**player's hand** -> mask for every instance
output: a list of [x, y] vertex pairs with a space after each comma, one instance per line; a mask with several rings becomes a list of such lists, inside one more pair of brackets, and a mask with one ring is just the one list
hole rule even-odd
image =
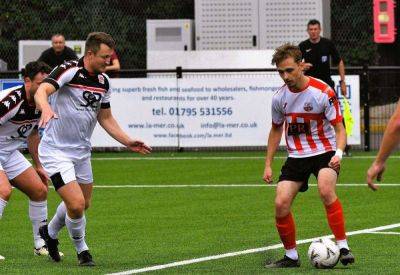
[[347, 96], [347, 87], [345, 82], [343, 80], [340, 84], [341, 93], [344, 97]]
[[332, 157], [328, 165], [331, 168], [338, 172], [340, 169], [341, 160], [340, 160], [339, 156], [336, 156], [336, 155]]
[[149, 154], [152, 150], [152, 148], [151, 147], [147, 145], [143, 142], [139, 140], [133, 140], [129, 142], [127, 146], [131, 151], [136, 152], [142, 154]]
[[264, 170], [263, 180], [267, 183], [269, 184], [273, 182], [273, 177], [272, 168], [270, 166], [266, 166]]
[[380, 164], [381, 163], [374, 162], [370, 167], [367, 172], [367, 181], [368, 187], [375, 191], [378, 189], [378, 185], [374, 184], [373, 181], [376, 178], [379, 183], [382, 179], [382, 176], [385, 169], [385, 167], [384, 163]]
[[306, 71], [310, 69], [313, 65], [310, 63], [303, 63], [303, 70]]
[[38, 123], [38, 127], [41, 128], [45, 128], [49, 121], [54, 118], [55, 119], [59, 118], [58, 117], [53, 111], [50, 106], [46, 108], [43, 108], [42, 110], [40, 119]]
[[48, 186], [48, 182], [50, 179], [47, 174], [45, 170], [41, 167], [37, 168], [35, 168], [36, 171], [44, 185]]

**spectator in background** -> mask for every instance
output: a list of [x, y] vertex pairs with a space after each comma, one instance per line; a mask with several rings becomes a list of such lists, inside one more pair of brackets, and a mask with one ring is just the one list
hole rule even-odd
[[116, 53], [115, 49], [110, 59], [110, 64], [107, 66], [106, 66], [105, 70], [107, 74], [110, 78], [115, 78], [119, 77], [120, 65], [119, 59], [117, 54]]
[[54, 34], [51, 39], [52, 41], [52, 47], [44, 51], [39, 58], [38, 61], [42, 61], [49, 65], [52, 69], [59, 65], [60, 65], [66, 61], [73, 60], [77, 60], [78, 58], [75, 52], [70, 48], [65, 45], [65, 37], [61, 34]]
[[[335, 84], [331, 77], [331, 69], [330, 71], [331, 61], [335, 65], [337, 65], [340, 77], [340, 81], [339, 81], [341, 93], [343, 96], [347, 96], [347, 89], [345, 81], [345, 68], [344, 63], [332, 41], [326, 38], [320, 36], [321, 30], [321, 26], [319, 20], [313, 19], [307, 23], [307, 31], [310, 38], [302, 42], [298, 45], [302, 53], [304, 64], [305, 75], [311, 76], [322, 80], [327, 83], [336, 93]], [[349, 151], [350, 147], [346, 145], [344, 155], [350, 155]]]

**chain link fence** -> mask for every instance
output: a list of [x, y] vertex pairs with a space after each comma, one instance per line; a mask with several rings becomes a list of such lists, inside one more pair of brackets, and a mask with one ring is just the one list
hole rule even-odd
[[372, 1], [363, 1], [357, 0], [353, 1], [341, 0], [331, 0], [331, 37], [342, 57], [346, 65], [353, 65], [376, 64], [379, 58], [377, 45], [373, 41], [373, 28]]
[[18, 40], [50, 40], [53, 33], [62, 33], [67, 40], [85, 40], [88, 33], [95, 31], [103, 31], [111, 34], [117, 42], [117, 50], [120, 60], [123, 69], [146, 68], [146, 19], [194, 19], [194, 0], [151, 0], [92, 0], [88, 1], [68, 0], [21, 0], [17, 1], [2, 1], [0, 8], [0, 58], [8, 63], [8, 70], [18, 70]]
[[[18, 1], [2, 1], [0, 8], [0, 58], [7, 62], [9, 70], [14, 70], [18, 68], [18, 40], [49, 40], [54, 33], [63, 33], [67, 40], [85, 40], [88, 33], [94, 31], [102, 31], [110, 33], [117, 42], [117, 49], [123, 69], [146, 69], [146, 19], [194, 19], [194, 0], [151, 0], [92, 0], [88, 1], [68, 0], [20, 0]], [[346, 65], [361, 65], [366, 64], [375, 65], [379, 58], [379, 48], [373, 43], [372, 14], [372, 1], [358, 0], [349, 1], [345, 0], [331, 0], [331, 37], [337, 46], [345, 61]]]

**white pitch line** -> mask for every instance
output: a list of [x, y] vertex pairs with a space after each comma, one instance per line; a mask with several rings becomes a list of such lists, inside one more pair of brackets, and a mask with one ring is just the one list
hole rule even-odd
[[[184, 184], [174, 184], [170, 185], [94, 185], [94, 188], [237, 188], [242, 187], [257, 188], [261, 188], [276, 187], [276, 184], [200, 184], [196, 185], [196, 184], [192, 185]], [[344, 183], [335, 185], [338, 187], [363, 187], [367, 188], [367, 184], [361, 183]], [[400, 183], [383, 183], [378, 186], [391, 186], [396, 187], [400, 186]], [[316, 184], [309, 184], [309, 186], [316, 187]]]
[[[147, 267], [114, 273], [111, 273], [107, 275], [124, 275], [140, 273], [164, 269], [174, 267], [192, 264], [202, 262], [243, 255], [255, 253], [281, 248], [284, 246], [281, 244], [276, 244], [271, 246], [249, 249], [235, 252], [231, 252], [227, 253], [204, 257], [174, 262], [166, 264]], [[350, 232], [346, 232], [347, 236], [363, 234], [373, 232], [396, 228], [400, 227], [400, 223], [372, 228], [359, 230]], [[299, 244], [309, 243], [322, 238], [333, 238], [333, 235], [325, 235], [327, 236], [322, 236], [308, 239], [300, 240], [295, 243]]]
[[[191, 184], [187, 184], [155, 185], [143, 185], [136, 184], [132, 185], [95, 185], [92, 187], [101, 189], [124, 188], [267, 188], [276, 187], [276, 184]], [[335, 186], [338, 187], [363, 187], [367, 188], [367, 184], [363, 183], [340, 183]], [[400, 183], [383, 183], [378, 186], [385, 187], [399, 187]], [[316, 184], [309, 184], [310, 187], [316, 187]], [[53, 188], [53, 186], [49, 186], [49, 188]]]
[[[92, 157], [91, 160], [96, 161], [106, 161], [125, 160], [148, 161], [152, 161], [175, 160], [179, 161], [180, 160], [247, 160], [263, 160], [266, 158], [263, 156], [234, 156], [230, 157], [228, 156], [224, 157], [222, 156], [220, 157]], [[358, 159], [375, 159], [375, 156], [353, 156], [345, 159], [347, 160]], [[276, 156], [275, 159], [286, 159], [288, 156]], [[400, 156], [390, 156], [389, 159], [400, 159]], [[30, 161], [33, 159], [26, 158]]]
[[[265, 159], [265, 157], [263, 156], [236, 156], [228, 157], [230, 156], [222, 157], [224, 156], [219, 157], [215, 157], [209, 156], [211, 157], [94, 157], [91, 159], [95, 161], [114, 160], [141, 160], [146, 161], [159, 160], [157, 161], [164, 160], [246, 160], [244, 159], [252, 160]], [[347, 160], [356, 159], [375, 159], [375, 156], [351, 156], [353, 157], [345, 158]], [[276, 156], [275, 159], [285, 159], [288, 157], [286, 156]], [[391, 156], [390, 159], [400, 159], [400, 156]]]
[[368, 234], [376, 234], [391, 235], [400, 235], [400, 232], [394, 232], [387, 231], [383, 232], [368, 232]]

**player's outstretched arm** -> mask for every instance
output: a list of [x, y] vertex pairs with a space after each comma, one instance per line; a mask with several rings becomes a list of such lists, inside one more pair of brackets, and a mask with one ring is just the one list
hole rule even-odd
[[33, 161], [34, 166], [36, 171], [40, 177], [43, 183], [47, 186], [49, 178], [47, 174], [41, 164], [38, 155], [38, 147], [40, 140], [39, 134], [37, 129], [34, 129], [28, 137], [27, 140], [28, 149]]
[[114, 118], [111, 112], [111, 108], [107, 108], [105, 109], [101, 109], [98, 115], [98, 119], [99, 123], [108, 134], [116, 140], [122, 144], [126, 146], [132, 151], [137, 152], [142, 154], [146, 154], [150, 153], [152, 149], [143, 142], [139, 140], [133, 140], [122, 130], [117, 122]]
[[385, 169], [385, 165], [386, 161], [392, 152], [400, 142], [400, 101], [399, 101], [396, 109], [389, 121], [385, 130], [384, 134], [379, 151], [375, 160], [367, 172], [367, 183], [370, 188], [375, 191], [378, 187], [373, 182], [375, 178], [380, 181], [383, 173]]
[[48, 96], [55, 92], [56, 88], [52, 85], [48, 83], [42, 83], [39, 87], [35, 94], [34, 98], [36, 106], [37, 109], [41, 111], [41, 116], [38, 125], [39, 128], [44, 128], [50, 120], [54, 118], [58, 118], [51, 108], [48, 102]]
[[272, 166], [273, 158], [279, 146], [283, 131], [283, 125], [278, 126], [274, 125], [273, 125], [270, 131], [268, 139], [267, 148], [267, 152], [265, 166], [263, 177], [263, 180], [268, 183], [272, 183], [273, 181]]

